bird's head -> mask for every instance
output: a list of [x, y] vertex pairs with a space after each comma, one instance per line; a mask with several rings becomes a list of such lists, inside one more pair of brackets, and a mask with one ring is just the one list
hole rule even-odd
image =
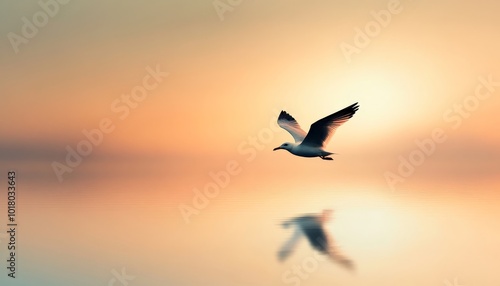
[[274, 148], [273, 151], [279, 150], [282, 149], [290, 151], [294, 146], [294, 144], [292, 143], [286, 142], [284, 143], [278, 147]]

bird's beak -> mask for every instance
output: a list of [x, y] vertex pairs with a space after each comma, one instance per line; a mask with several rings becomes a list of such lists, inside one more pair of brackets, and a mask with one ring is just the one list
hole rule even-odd
[[279, 147], [277, 147], [272, 150], [275, 151], [283, 148]]

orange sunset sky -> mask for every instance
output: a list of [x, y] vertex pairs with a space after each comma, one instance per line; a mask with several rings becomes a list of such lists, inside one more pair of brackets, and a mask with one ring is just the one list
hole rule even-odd
[[[20, 190], [20, 215], [24, 224], [22, 258], [26, 265], [13, 285], [103, 285], [112, 277], [111, 270], [125, 267], [137, 277], [129, 285], [288, 285], [281, 275], [312, 253], [306, 242], [286, 263], [278, 263], [275, 253], [290, 233], [277, 226], [282, 219], [327, 208], [336, 209], [335, 219], [329, 227], [341, 247], [360, 266], [355, 276], [327, 261], [300, 285], [443, 285], [443, 280], [458, 278], [461, 285], [499, 285], [500, 276], [494, 268], [500, 260], [498, 221], [500, 150], [499, 116], [500, 102], [500, 1], [367, 0], [363, 1], [290, 0], [266, 1], [67, 1], [1, 2], [0, 81], [2, 94], [0, 108], [0, 171], [18, 170]], [[271, 152], [273, 148], [293, 139], [276, 125], [277, 114], [285, 109], [307, 130], [312, 122], [358, 101], [360, 110], [336, 132], [326, 149], [336, 153], [334, 161], [294, 157], [286, 151]], [[181, 206], [194, 207], [195, 189], [203, 191], [216, 174], [226, 170], [229, 163], [239, 169], [204, 208], [186, 218]], [[58, 176], [54, 163], [66, 164], [68, 148], [75, 150], [104, 120], [108, 130], [74, 168]], [[440, 141], [403, 175], [400, 160], [408, 161], [424, 142], [429, 145], [435, 132], [441, 132]], [[47, 261], [69, 273], [61, 276], [42, 262]], [[145, 90], [140, 100], [130, 99], [129, 94]], [[0, 218], [6, 201], [0, 196]], [[37, 26], [49, 10], [54, 14]], [[346, 53], [344, 46], [356, 48], [355, 53]], [[386, 23], [376, 22], [384, 14]], [[0, 271], [2, 284], [6, 276]]]

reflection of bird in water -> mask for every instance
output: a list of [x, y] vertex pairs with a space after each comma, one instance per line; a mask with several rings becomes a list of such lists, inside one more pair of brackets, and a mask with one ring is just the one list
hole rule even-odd
[[333, 160], [333, 158], [327, 156], [334, 154], [334, 153], [323, 150], [330, 138], [334, 133], [337, 127], [348, 121], [355, 113], [359, 107], [358, 102], [345, 108], [319, 120], [312, 124], [307, 134], [293, 117], [283, 110], [278, 117], [278, 125], [287, 131], [293, 136], [295, 143], [286, 142], [280, 146], [273, 149], [275, 151], [281, 149], [286, 150], [295, 155], [305, 157], [319, 157], [325, 160]]
[[309, 215], [297, 217], [286, 221], [282, 223], [283, 227], [287, 228], [291, 225], [296, 225], [295, 231], [290, 240], [287, 241], [280, 250], [277, 257], [282, 261], [286, 259], [291, 254], [303, 235], [305, 235], [313, 248], [324, 254], [328, 255], [330, 259], [349, 269], [354, 269], [354, 265], [352, 261], [340, 253], [331, 237], [324, 229], [324, 225], [330, 218], [333, 210], [325, 210], [319, 215]]

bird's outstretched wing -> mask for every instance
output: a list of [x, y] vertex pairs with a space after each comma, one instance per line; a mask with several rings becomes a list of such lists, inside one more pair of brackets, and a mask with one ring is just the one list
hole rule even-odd
[[306, 132], [302, 129], [298, 123], [291, 115], [284, 111], [280, 111], [282, 112], [280, 113], [277, 121], [278, 125], [290, 133], [293, 137], [296, 143], [299, 142], [303, 141], [306, 136]]
[[327, 235], [318, 219], [314, 217], [302, 217], [301, 220], [301, 228], [308, 240], [312, 247], [322, 253], [328, 254], [329, 244], [329, 240]]
[[[331, 260], [339, 264], [348, 269], [353, 270], [354, 268], [354, 263], [340, 252], [340, 251], [329, 234], [325, 231], [322, 224], [316, 219], [311, 218], [307, 218], [307, 223], [302, 223], [302, 230], [308, 239], [312, 247], [322, 253], [328, 255]], [[302, 222], [306, 222], [305, 220]]]
[[303, 234], [300, 228], [296, 227], [294, 232], [292, 236], [282, 247], [279, 251], [278, 254], [278, 258], [280, 261], [284, 261], [293, 251], [303, 236]]
[[312, 124], [309, 131], [301, 144], [306, 145], [313, 147], [324, 147], [330, 138], [335, 132], [336, 128], [340, 126], [353, 116], [359, 107], [358, 103], [355, 103], [322, 119], [319, 120]]

